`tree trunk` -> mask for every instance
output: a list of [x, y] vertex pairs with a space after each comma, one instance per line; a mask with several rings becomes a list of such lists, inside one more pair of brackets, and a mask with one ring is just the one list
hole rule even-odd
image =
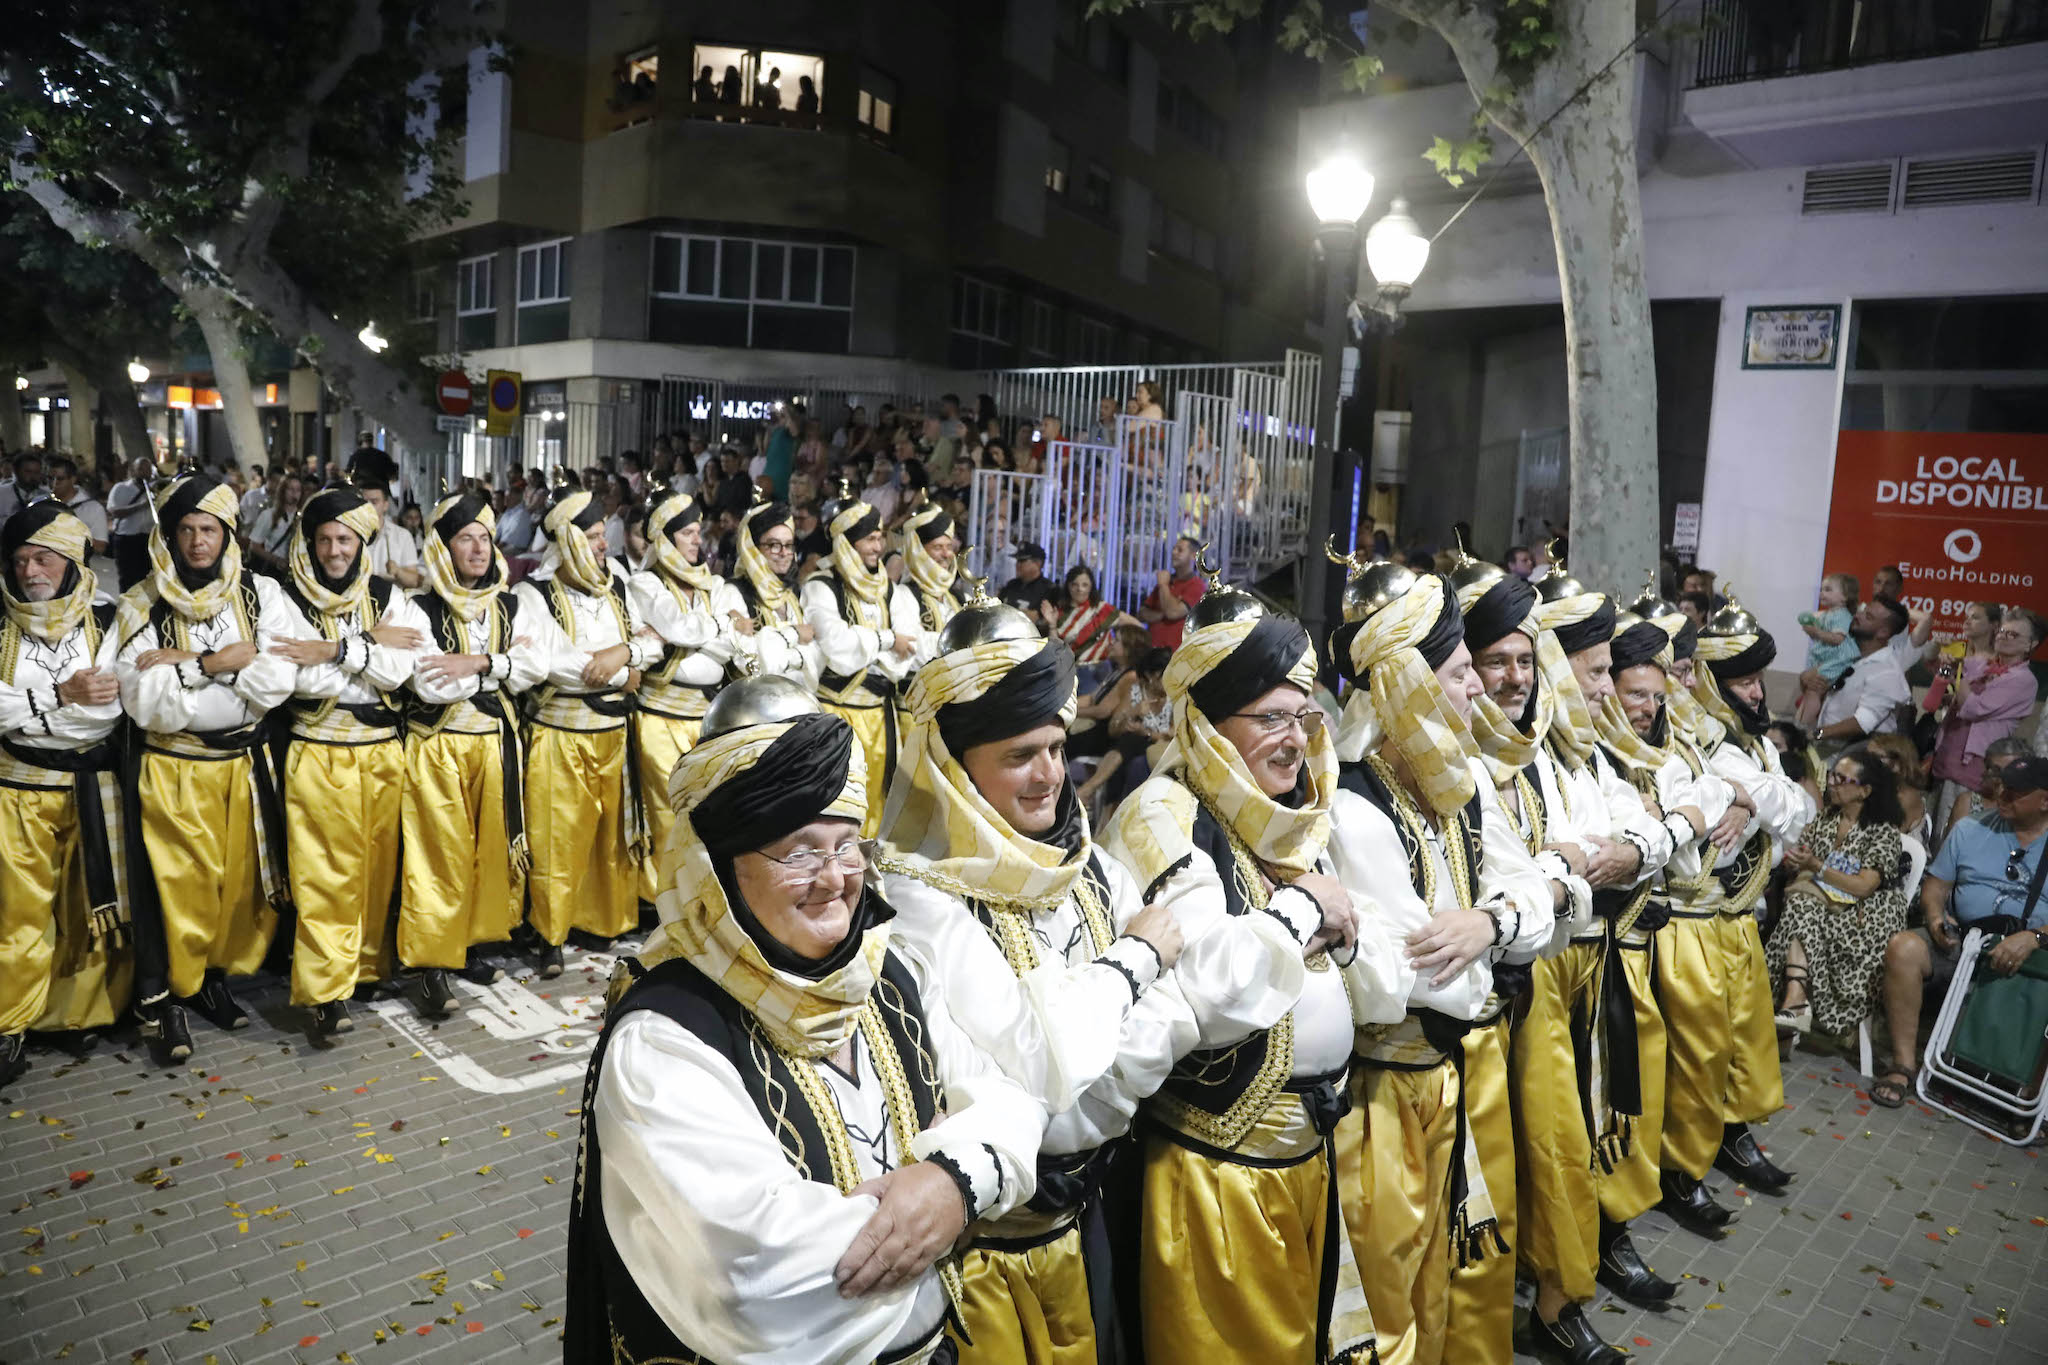
[[101, 396], [107, 421], [112, 429], [124, 470], [127, 464], [140, 456], [155, 460], [154, 445], [149, 434], [143, 410], [136, 394], [136, 387], [127, 377], [125, 364], [106, 374], [101, 384]]
[[180, 297], [192, 311], [208, 347], [235, 463], [241, 467], [269, 463], [261, 428], [238, 325], [238, 306], [226, 292], [185, 280]]

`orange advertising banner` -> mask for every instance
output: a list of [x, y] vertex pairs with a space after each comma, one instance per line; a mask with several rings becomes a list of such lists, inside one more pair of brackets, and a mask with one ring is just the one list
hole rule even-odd
[[1848, 430], [1839, 434], [1824, 572], [1855, 574], [1867, 599], [1876, 569], [1888, 563], [1901, 566], [1906, 606], [1932, 614], [1937, 638], [1954, 638], [1972, 601], [1994, 601], [2048, 614], [2048, 435]]

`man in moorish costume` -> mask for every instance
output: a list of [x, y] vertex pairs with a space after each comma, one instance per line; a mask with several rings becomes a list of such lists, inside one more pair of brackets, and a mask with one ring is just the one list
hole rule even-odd
[[936, 504], [927, 504], [907, 517], [897, 536], [906, 563], [902, 586], [908, 590], [918, 612], [918, 661], [931, 659], [938, 651], [938, 635], [963, 605], [957, 584], [959, 567], [956, 561], [958, 541], [952, 517]]
[[675, 766], [668, 793], [677, 817], [663, 856], [662, 927], [637, 962], [622, 965], [586, 1082], [570, 1249], [564, 1358], [579, 1365], [658, 1359], [748, 1365], [795, 1361], [837, 1365], [953, 1360], [962, 1282], [951, 1248], [972, 1223], [1005, 1215], [1031, 1197], [1043, 1108], [961, 1032], [938, 989], [926, 994], [892, 947], [893, 913], [872, 885], [858, 828], [866, 813], [864, 759], [849, 727], [787, 678], [752, 678], [730, 685], [705, 715], [698, 742]]
[[544, 682], [529, 694], [530, 725], [526, 775], [527, 821], [532, 860], [529, 882], [530, 928], [540, 941], [538, 958], [542, 977], [561, 974], [561, 948], [572, 928], [608, 940], [636, 927], [642, 864], [650, 845], [638, 774], [634, 702], [642, 673], [660, 657], [663, 645], [644, 625], [623, 569], [607, 554], [603, 507], [587, 492], [575, 489], [555, 500], [543, 522], [549, 548], [536, 571], [516, 587], [521, 633], [533, 636], [548, 664]]
[[1406, 994], [1357, 1014], [1359, 1061], [1351, 1086], [1361, 1117], [1338, 1130], [1338, 1171], [1346, 1224], [1384, 1363], [1435, 1365], [1455, 1331], [1462, 1359], [1507, 1362], [1512, 1356], [1515, 1161], [1508, 1093], [1505, 998], [1494, 990], [1498, 963], [1530, 961], [1569, 928], [1571, 901], [1513, 836], [1465, 719], [1482, 688], [1465, 647], [1458, 601], [1448, 582], [1388, 565], [1370, 565], [1347, 584], [1345, 622], [1333, 636], [1332, 651], [1354, 689], [1346, 704], [1336, 751], [1343, 765], [1332, 813], [1332, 857], [1345, 886], [1372, 890], [1386, 925], [1405, 945], [1412, 984]]
[[1769, 1194], [1781, 1193], [1793, 1178], [1768, 1160], [1747, 1126], [1779, 1111], [1785, 1104], [1768, 971], [1756, 916], [1772, 869], [1815, 814], [1813, 803], [1802, 787], [1783, 773], [1776, 748], [1765, 734], [1770, 719], [1761, 676], [1775, 656], [1775, 641], [1729, 593], [1729, 605], [1709, 619], [1697, 639], [1697, 660], [1676, 659], [1674, 669], [1691, 677], [1691, 702], [1676, 708], [1682, 722], [1689, 722], [1712, 770], [1746, 792], [1751, 816], [1736, 847], [1720, 851], [1706, 899], [1714, 907], [1724, 955], [1731, 1047], [1716, 1168], [1748, 1187]]
[[[1144, 1357], [1156, 1361], [1239, 1360], [1308, 1365], [1325, 1357], [1335, 1285], [1337, 1215], [1329, 1136], [1341, 1114], [1353, 1032], [1345, 982], [1327, 950], [1349, 952], [1357, 919], [1352, 898], [1323, 868], [1335, 767], [1322, 713], [1313, 702], [1314, 654], [1304, 630], [1290, 618], [1267, 614], [1246, 594], [1212, 590], [1190, 616], [1190, 628], [1165, 675], [1175, 734], [1153, 775], [1120, 805], [1102, 844], [1133, 876], [1148, 902], [1169, 907], [1186, 943], [1172, 980], [1195, 1019], [1195, 1041], [1147, 1104], [1138, 1276]], [[1360, 962], [1387, 955], [1383, 942]]]
[[[517, 925], [529, 868], [523, 789], [524, 752], [513, 699], [541, 681], [548, 663], [519, 621], [519, 597], [508, 591], [505, 559], [495, 542], [496, 519], [486, 494], [471, 491], [441, 500], [425, 526], [423, 558], [427, 590], [414, 598], [428, 638], [416, 658], [411, 684], [415, 701], [407, 708], [406, 776], [402, 810], [402, 878], [396, 953], [410, 993], [425, 1013], [444, 1016], [458, 1005], [450, 974], [470, 968], [474, 946], [508, 939]], [[475, 974], [487, 983], [500, 973], [479, 963]]]
[[[1516, 1254], [1538, 1283], [1531, 1328], [1540, 1351], [1572, 1361], [1612, 1362], [1584, 1314], [1600, 1273], [1598, 1200], [1593, 1175], [1596, 1161], [1612, 1162], [1626, 1146], [1639, 1111], [1633, 1017], [1619, 968], [1610, 981], [1623, 992], [1617, 1009], [1604, 1006], [1608, 924], [1591, 913], [1604, 889], [1637, 857], [1614, 842], [1609, 808], [1583, 794], [1574, 801], [1573, 784], [1547, 742], [1559, 710], [1557, 675], [1571, 675], [1557, 638], [1537, 624], [1538, 594], [1524, 579], [1495, 571], [1469, 574], [1459, 593], [1468, 647], [1486, 693], [1475, 701], [1470, 725], [1507, 821], [1553, 883], [1565, 886], [1572, 903], [1568, 941], [1530, 965], [1530, 983], [1517, 1013], [1508, 1057], [1516, 1147]], [[1625, 785], [1617, 791], [1622, 818], [1657, 829]], [[1608, 1040], [1611, 1030], [1622, 1039], [1621, 1056]]]
[[702, 563], [702, 510], [688, 495], [669, 495], [650, 508], [643, 525], [648, 567], [630, 576], [629, 585], [637, 610], [666, 646], [662, 656], [644, 675], [638, 696], [639, 779], [650, 830], [650, 856], [644, 861], [640, 897], [651, 902], [658, 893], [659, 854], [674, 819], [665, 799], [668, 776], [680, 756], [694, 743], [700, 720], [725, 677], [736, 650], [735, 617], [747, 614], [739, 593]]
[[731, 585], [741, 600], [745, 614], [732, 618], [736, 649], [734, 667], [739, 671], [750, 654], [754, 671], [764, 675], [788, 677], [815, 693], [822, 666], [815, 630], [806, 619], [792, 579], [796, 560], [793, 514], [787, 503], [772, 502], [755, 505], [743, 518], [738, 531], [737, 574]]
[[823, 509], [831, 546], [829, 557], [806, 581], [800, 594], [804, 616], [815, 632], [822, 664], [817, 693], [827, 710], [847, 720], [863, 745], [870, 787], [869, 822], [862, 831], [870, 837], [878, 831], [883, 802], [896, 765], [899, 741], [895, 703], [899, 688], [916, 666], [918, 611], [908, 589], [892, 583], [881, 564], [886, 541], [879, 510], [858, 498], [843, 496]]
[[1127, 870], [1095, 849], [1065, 768], [1064, 747], [1075, 694], [1073, 656], [1063, 642], [1044, 640], [1028, 616], [982, 598], [951, 617], [909, 691], [904, 751], [883, 821], [884, 838], [901, 853], [884, 862], [899, 944], [922, 981], [941, 985], [957, 1025], [1053, 1114], [1040, 1148], [1038, 1192], [1029, 1205], [981, 1228], [964, 1258], [966, 1361], [999, 1365], [1103, 1365], [1118, 1359], [1102, 1176], [1113, 1145], [1128, 1132], [1138, 1103], [1158, 1088], [1179, 1054], [1194, 1045], [1195, 1020], [1169, 977], [1181, 940], [1165, 905], [1145, 906]]
[[144, 1037], [175, 1060], [191, 1054], [186, 1006], [226, 1031], [247, 1027], [247, 1014], [226, 989], [225, 977], [252, 973], [263, 962], [289, 891], [283, 848], [283, 812], [266, 743], [265, 717], [291, 694], [297, 670], [269, 646], [297, 632], [296, 613], [275, 581], [245, 571], [234, 535], [239, 503], [232, 489], [201, 473], [173, 479], [157, 494], [157, 524], [150, 537], [151, 575], [124, 595], [117, 620], [118, 672], [124, 708], [140, 733], [126, 792], [136, 931], [136, 1000]]
[[398, 842], [405, 771], [402, 691], [412, 672], [416, 650], [425, 640], [425, 618], [391, 580], [370, 574], [368, 548], [383, 526], [378, 510], [353, 488], [325, 489], [305, 504], [291, 535], [285, 591], [301, 618], [290, 637], [272, 643], [271, 652], [296, 666], [294, 696], [284, 705], [289, 727], [281, 770], [289, 873], [297, 918], [290, 974], [292, 1003], [314, 1011], [316, 1031], [327, 1036], [352, 1029], [346, 1002], [359, 984], [388, 976], [385, 944], [399, 868]]
[[117, 736], [121, 716], [112, 605], [96, 604], [88, 525], [55, 499], [45, 499], [11, 516], [0, 535], [0, 747], [0, 1087], [27, 1070], [24, 1046], [27, 1032], [75, 1034], [108, 1027], [128, 1003], [131, 975], [122, 859]]

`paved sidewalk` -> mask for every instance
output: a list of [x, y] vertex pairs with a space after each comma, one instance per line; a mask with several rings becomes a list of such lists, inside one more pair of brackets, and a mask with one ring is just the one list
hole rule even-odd
[[[558, 1359], [566, 1228], [581, 1077], [609, 959], [571, 954], [569, 973], [553, 983], [513, 981], [467, 991], [465, 1017], [427, 1027], [401, 1002], [356, 1008], [357, 1030], [330, 1049], [312, 1045], [280, 991], [249, 994], [254, 1026], [233, 1037], [196, 1023], [198, 1056], [185, 1068], [153, 1070], [140, 1048], [110, 1043], [75, 1065], [45, 1052], [0, 1105], [0, 1362], [254, 1362], [545, 1361]], [[2048, 1360], [2048, 1296], [2021, 1297], [2048, 1269], [2048, 1173], [2036, 1159], [1926, 1111], [1874, 1109], [1848, 1064], [1799, 1055], [1787, 1070], [1789, 1108], [1762, 1133], [1775, 1158], [1800, 1174], [1789, 1199], [1741, 1198], [1715, 1178], [1742, 1220], [1723, 1242], [1708, 1245], [1653, 1213], [1638, 1223], [1637, 1243], [1662, 1273], [1691, 1275], [1672, 1312], [1593, 1310], [1601, 1333], [1658, 1365], [2006, 1364]]]

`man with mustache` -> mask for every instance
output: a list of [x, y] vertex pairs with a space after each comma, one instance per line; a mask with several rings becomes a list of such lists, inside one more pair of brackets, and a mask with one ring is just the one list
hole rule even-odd
[[7, 1086], [28, 1068], [23, 1048], [27, 1032], [73, 1033], [108, 1027], [127, 1003], [132, 969], [126, 947], [128, 913], [121, 884], [121, 834], [116, 733], [121, 718], [112, 607], [95, 604], [96, 580], [89, 566], [90, 528], [59, 501], [46, 498], [13, 515], [0, 534], [0, 755], [0, 1086]]
[[[1173, 739], [1150, 778], [1120, 805], [1102, 844], [1131, 873], [1148, 903], [1168, 907], [1186, 942], [1172, 978], [1193, 1018], [1195, 1038], [1146, 1105], [1138, 1277], [1144, 1355], [1155, 1362], [1229, 1359], [1307, 1365], [1325, 1358], [1336, 1259], [1329, 1137], [1342, 1113], [1352, 1033], [1344, 979], [1332, 959], [1350, 954], [1358, 915], [1324, 858], [1336, 769], [1322, 712], [1313, 703], [1314, 655], [1306, 634], [1291, 618], [1268, 614], [1246, 593], [1215, 590], [1189, 614], [1188, 633], [1164, 676], [1174, 722]], [[1380, 940], [1371, 956], [1391, 956], [1392, 945]]]
[[287, 557], [291, 576], [284, 590], [300, 614], [291, 637], [274, 642], [269, 651], [296, 667], [294, 695], [285, 705], [289, 728], [282, 766], [289, 871], [297, 917], [291, 969], [291, 1003], [312, 1010], [316, 1033], [327, 1037], [353, 1028], [346, 1005], [359, 983], [379, 981], [389, 973], [383, 950], [399, 865], [398, 841], [404, 774], [401, 691], [412, 672], [416, 650], [426, 641], [425, 618], [391, 580], [371, 574], [369, 549], [381, 532], [379, 509], [354, 488], [327, 489], [309, 500], [296, 521]]
[[247, 1027], [247, 1014], [226, 989], [227, 976], [251, 974], [263, 961], [289, 891], [283, 844], [284, 821], [263, 720], [291, 694], [297, 670], [269, 647], [298, 633], [296, 614], [274, 580], [244, 571], [235, 531], [239, 503], [232, 489], [202, 473], [171, 480], [159, 493], [150, 547], [152, 574], [124, 595], [116, 626], [120, 642], [117, 666], [124, 708], [138, 730], [131, 801], [131, 867], [135, 869], [137, 1009], [146, 1039], [172, 1061], [190, 1056], [192, 1045], [184, 1009], [193, 1008], [224, 1031]]
[[1065, 767], [1065, 742], [1074, 707], [1074, 660], [1064, 642], [1044, 640], [1024, 613], [981, 597], [951, 616], [908, 693], [905, 751], [883, 821], [884, 836], [900, 854], [883, 860], [900, 943], [922, 979], [942, 984], [956, 1023], [1015, 1080], [1043, 1100], [1052, 1118], [1040, 1146], [1038, 1192], [1028, 1205], [981, 1229], [963, 1261], [965, 1326], [973, 1343], [965, 1358], [1042, 1365], [1106, 1365], [1118, 1359], [1103, 1182], [1112, 1153], [1143, 1101], [1194, 1041], [1195, 1021], [1168, 974], [1180, 954], [1181, 935], [1166, 905], [1145, 905], [1127, 870], [1095, 848]]

